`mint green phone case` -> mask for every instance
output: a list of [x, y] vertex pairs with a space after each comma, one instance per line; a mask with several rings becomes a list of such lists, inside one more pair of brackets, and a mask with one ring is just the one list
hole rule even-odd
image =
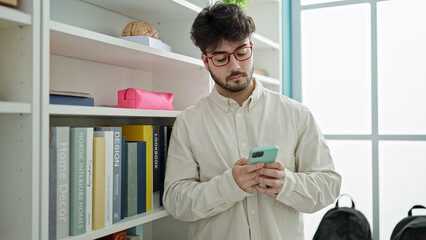
[[274, 146], [266, 146], [254, 148], [253, 147], [250, 151], [248, 162], [248, 164], [253, 164], [258, 162], [262, 162], [267, 163], [274, 162], [275, 160], [279, 149], [278, 146], [272, 145]]

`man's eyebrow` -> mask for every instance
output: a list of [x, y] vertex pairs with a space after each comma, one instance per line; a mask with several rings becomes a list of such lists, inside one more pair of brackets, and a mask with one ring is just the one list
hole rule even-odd
[[[224, 53], [229, 53], [225, 51], [215, 51], [211, 53], [212, 55]], [[236, 50], [243, 47], [248, 46], [248, 44], [246, 43], [244, 43], [240, 45], [233, 50]]]

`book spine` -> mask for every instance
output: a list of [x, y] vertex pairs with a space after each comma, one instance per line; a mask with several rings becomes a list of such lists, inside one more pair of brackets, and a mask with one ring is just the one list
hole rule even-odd
[[120, 200], [121, 206], [121, 219], [124, 219], [125, 217], [125, 205], [126, 193], [125, 189], [126, 185], [126, 160], [125, 162], [126, 157], [125, 138], [125, 136], [122, 136], [122, 155], [121, 160], [122, 158], [121, 165], [121, 188], [122, 186], [121, 193], [121, 202]]
[[50, 95], [50, 104], [56, 104], [71, 105], [90, 106], [94, 106], [94, 98], [82, 97], [63, 96], [55, 95]]
[[167, 130], [167, 126], [160, 126], [160, 135], [159, 133], [160, 139], [160, 158], [159, 162], [160, 174], [160, 206], [163, 206], [163, 202], [162, 199], [164, 192], [165, 169], [165, 163], [167, 155]]
[[118, 223], [121, 219], [121, 199], [122, 183], [121, 179], [122, 157], [122, 132], [121, 127], [115, 127], [111, 129], [113, 129], [114, 133], [114, 146], [113, 169], [113, 223]]
[[126, 207], [125, 210], [125, 217], [129, 217], [133, 216], [137, 214], [137, 194], [138, 190], [137, 185], [137, 142], [125, 142], [125, 153], [126, 155], [125, 160], [126, 164], [125, 173], [126, 178], [125, 193], [126, 193], [125, 202]]
[[87, 167], [86, 176], [86, 231], [88, 231], [92, 230], [92, 207], [93, 199], [92, 195], [93, 189], [93, 139], [94, 129], [92, 128], [87, 128], [87, 146], [86, 150], [87, 156], [87, 162], [86, 169]]
[[153, 180], [153, 171], [152, 173], [153, 165], [153, 143], [152, 141], [153, 137], [152, 130], [152, 126], [150, 125], [144, 125], [144, 138], [146, 142], [146, 211], [152, 210], [152, 206]]
[[153, 147], [153, 162], [152, 166], [153, 176], [152, 203], [152, 208], [154, 209], [160, 207], [160, 163], [161, 153], [160, 153], [162, 148], [160, 144], [160, 127], [162, 126], [157, 125], [153, 125], [152, 128], [152, 133], [153, 137], [152, 141]]
[[86, 232], [86, 179], [87, 169], [86, 170], [87, 159], [86, 161], [87, 155], [86, 151], [87, 145], [87, 128], [71, 128], [70, 133], [70, 203], [70, 235], [75, 236]]
[[145, 181], [147, 177], [146, 176], [147, 169], [146, 168], [146, 160], [147, 162], [146, 155], [147, 145], [145, 141], [140, 141], [138, 142], [137, 143], [137, 212], [138, 214], [143, 213], [147, 211], [146, 204], [146, 195], [147, 193]]
[[53, 135], [54, 140], [52, 140], [56, 146], [57, 172], [57, 197], [56, 213], [57, 215], [57, 238], [60, 238], [69, 236], [69, 188], [70, 180], [69, 176], [70, 172], [70, 161], [69, 157], [70, 145], [70, 127], [52, 127]]
[[105, 170], [106, 168], [105, 179], [106, 188], [105, 197], [105, 226], [109, 226], [112, 225], [113, 200], [113, 145], [113, 131], [105, 131], [106, 145], [106, 153]]
[[93, 193], [92, 216], [92, 229], [95, 230], [99, 229], [104, 228], [105, 224], [105, 151], [105, 137], [97, 137], [95, 136], [93, 140]]
[[57, 192], [57, 181], [56, 174], [57, 176], [57, 171], [56, 146], [51, 142], [50, 141], [49, 152], [49, 227], [49, 234], [48, 238], [49, 240], [53, 240], [57, 239], [56, 218], [56, 208], [57, 200], [56, 196]]

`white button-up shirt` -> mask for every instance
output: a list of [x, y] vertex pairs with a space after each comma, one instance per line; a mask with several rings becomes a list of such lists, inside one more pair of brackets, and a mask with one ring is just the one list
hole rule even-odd
[[[171, 137], [168, 155], [165, 184], [164, 205], [168, 212], [175, 218], [189, 222], [189, 238], [204, 240], [215, 239], [252, 240], [291, 240], [304, 239], [303, 213], [311, 213], [317, 211], [334, 202], [340, 191], [341, 177], [335, 170], [334, 164], [324, 138], [309, 111], [305, 106], [278, 93], [266, 89], [256, 80], [254, 92], [241, 106], [235, 101], [219, 94], [216, 89], [202, 99], [195, 105], [183, 111], [176, 119]], [[232, 175], [232, 167], [237, 160], [248, 157], [250, 148], [277, 144], [279, 151], [276, 161], [281, 161], [285, 167], [286, 178], [281, 192], [276, 195], [261, 194], [255, 191], [250, 194], [239, 188]]]

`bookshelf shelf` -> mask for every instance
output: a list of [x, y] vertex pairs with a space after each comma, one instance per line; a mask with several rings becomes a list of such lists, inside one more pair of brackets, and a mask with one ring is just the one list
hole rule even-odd
[[90, 240], [94, 239], [114, 233], [122, 230], [123, 229], [127, 229], [139, 225], [153, 221], [170, 215], [168, 213], [163, 207], [159, 207], [161, 208], [156, 209], [140, 214], [127, 218], [118, 223], [114, 224], [111, 226], [101, 229], [93, 231], [87, 232], [83, 235], [73, 236], [59, 239], [61, 240]]
[[[169, 22], [188, 21], [192, 21], [196, 16], [202, 9], [198, 6], [188, 1], [184, 0], [158, 0], [154, 1], [150, 0], [124, 0], [119, 2], [112, 0], [84, 0], [84, 1], [120, 14], [141, 20], [148, 19], [152, 22]], [[168, 9], [173, 9], [173, 13], [165, 15], [164, 13], [166, 5]]]
[[31, 104], [29, 103], [10, 102], [6, 102], [0, 101], [0, 114], [7, 113], [18, 113], [27, 114], [31, 113]]
[[256, 48], [261, 49], [270, 49], [279, 50], [280, 48], [280, 44], [277, 43], [259, 34], [255, 33], [253, 36], [254, 46], [253, 46], [256, 50]]
[[14, 9], [9, 7], [1, 6], [0, 4], [0, 30], [5, 29], [17, 27], [22, 25], [27, 26], [32, 24], [32, 16], [19, 10]]
[[175, 53], [149, 47], [115, 37], [110, 36], [73, 26], [53, 21], [50, 24], [51, 30], [51, 46], [50, 50], [52, 54], [70, 57], [119, 66], [133, 68], [150, 71], [158, 71], [166, 68], [169, 69], [185, 70], [198, 69], [204, 65], [201, 60]]
[[279, 86], [280, 85], [280, 81], [277, 79], [276, 79], [269, 77], [257, 74], [253, 74], [253, 75], [256, 79], [261, 81], [262, 82], [270, 84]]
[[94, 107], [80, 106], [62, 105], [50, 104], [49, 109], [50, 115], [55, 116], [99, 116], [122, 117], [175, 117], [179, 115], [180, 111], [151, 110], [129, 109], [122, 108], [104, 107]]

